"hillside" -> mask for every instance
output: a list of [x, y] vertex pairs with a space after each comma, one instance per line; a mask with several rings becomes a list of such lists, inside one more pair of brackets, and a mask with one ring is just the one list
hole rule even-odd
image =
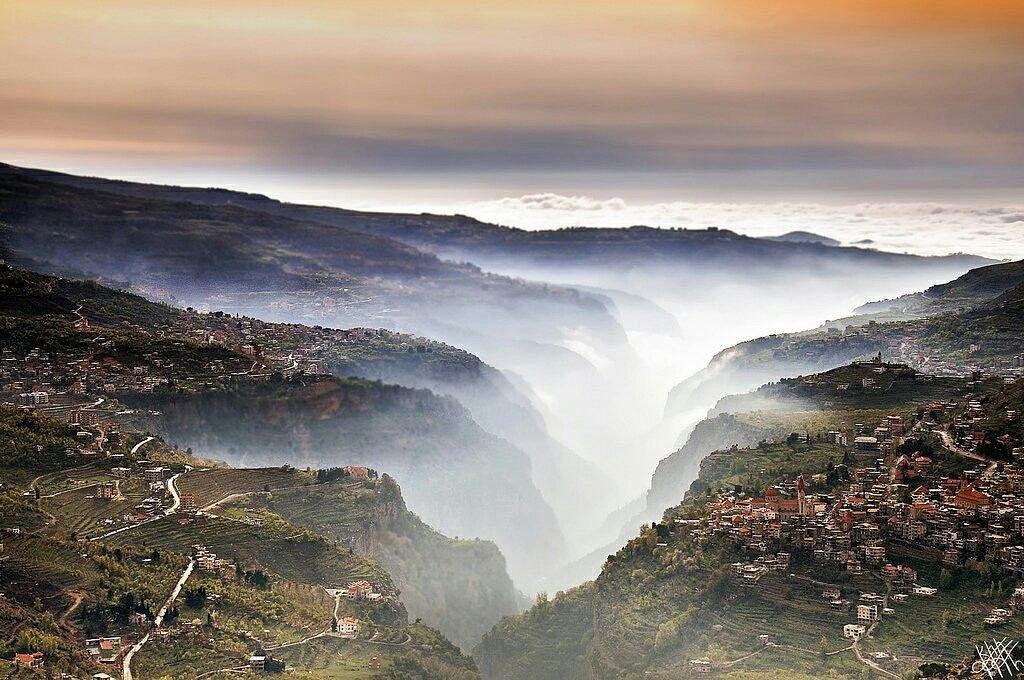
[[189, 393], [161, 392], [125, 395], [120, 398], [134, 408], [161, 413], [158, 417], [140, 416], [138, 427], [154, 431], [181, 446], [195, 449], [238, 466], [294, 465], [300, 467], [334, 467], [342, 464], [363, 465], [387, 471], [404, 483], [404, 494], [411, 507], [432, 526], [449, 535], [492, 538], [502, 549], [514, 577], [528, 583], [561, 556], [565, 544], [555, 516], [531, 481], [529, 458], [509, 444], [483, 431], [459, 404], [431, 393], [356, 379], [301, 375], [287, 380], [240, 384], [231, 389]]
[[519, 611], [518, 596], [506, 572], [504, 558], [493, 543], [475, 540], [453, 540], [432, 529], [407, 509], [397, 483], [387, 474], [380, 479], [354, 483], [347, 480], [279, 490], [227, 503], [220, 508], [229, 516], [265, 516], [259, 513], [271, 513], [295, 525], [306, 527], [382, 564], [393, 577], [410, 615], [440, 630], [465, 649], [470, 649], [499, 617]]
[[[796, 333], [774, 335], [747, 341], [719, 352], [706, 367], [671, 390], [666, 405], [666, 413], [678, 412], [689, 404], [716, 400], [723, 395], [745, 391], [786, 376], [819, 372], [882, 352], [886, 358], [906, 363], [919, 370], [945, 375], [981, 370], [1012, 372], [1021, 367], [1020, 357], [1024, 352], [1024, 341], [1016, 330], [1024, 320], [1023, 289], [1024, 261], [976, 268], [955, 280], [908, 297], [907, 305], [890, 314], [890, 302], [862, 308], [866, 314], [828, 323], [826, 328]], [[886, 320], [874, 320], [883, 314]]]
[[[13, 361], [42, 349], [44, 365], [80, 367], [76, 370], [56, 369], [53, 387], [91, 389], [116, 396], [129, 406], [160, 410], [161, 416], [135, 416], [136, 426], [166, 434], [182, 444], [237, 465], [296, 465], [320, 467], [359, 463], [386, 469], [404, 480], [413, 506], [432, 525], [452, 535], [492, 537], [504, 548], [517, 579], [534, 579], [566, 549], [558, 522], [533, 481], [538, 479], [549, 493], [572, 474], [586, 474], [587, 467], [547, 435], [541, 418], [503, 376], [474, 356], [450, 346], [392, 332], [369, 329], [342, 331], [179, 310], [91, 284], [7, 269], [0, 273], [0, 293], [15, 301], [0, 320]], [[453, 400], [425, 390], [381, 384], [380, 378], [431, 388], [466, 400], [489, 428], [529, 447], [535, 464], [519, 449], [480, 427], [470, 413]], [[299, 366], [366, 378], [291, 377]], [[71, 322], [91, 319], [92, 323], [80, 329]], [[102, 327], [96, 322], [108, 319], [116, 325]]]
[[895, 299], [873, 302], [855, 309], [856, 314], [870, 314], [894, 309], [905, 316], [931, 316], [942, 312], [963, 311], [980, 305], [1024, 283], [1024, 260], [978, 267], [952, 281], [930, 287], [922, 292], [904, 296]]
[[[975, 640], [995, 635], [1020, 636], [1024, 627], [1011, 595], [1016, 580], [1005, 571], [1024, 540], [1015, 529], [1002, 547], [973, 545], [955, 551], [943, 532], [949, 517], [961, 524], [954, 534], [982, 531], [997, 513], [1019, 514], [1019, 493], [1003, 491], [1024, 472], [1017, 464], [985, 459], [982, 445], [967, 450], [967, 416], [1000, 413], [1020, 389], [999, 380], [937, 379], [895, 365], [861, 364], [768, 386], [757, 399], [745, 395], [738, 400], [762, 409], [771, 398], [777, 407], [734, 416], [791, 434], [712, 452], [701, 460], [699, 475], [686, 497], [607, 560], [595, 581], [539, 601], [527, 613], [501, 621], [473, 652], [485, 678], [674, 678], [707, 671], [719, 677], [902, 677], [928, 665], [940, 678], [969, 654]], [[997, 507], [966, 505], [979, 488], [986, 499], [1005, 492]], [[1011, 434], [1008, 445], [1018, 458], [1024, 451], [1024, 440]], [[850, 389], [859, 377], [863, 390]]]
[[[253, 486], [318, 488], [319, 477], [291, 470], [222, 470], [158, 441], [132, 433], [111, 434], [106, 425], [69, 427], [47, 416], [0, 408], [0, 428], [6, 440], [36, 454], [30, 457], [9, 448], [0, 453], [0, 501], [5, 531], [0, 557], [0, 651], [6, 660], [16, 653], [38, 654], [44, 672], [81, 677], [131, 664], [136, 676], [148, 678], [192, 678], [249, 665], [251, 654], [264, 655], [278, 664], [355, 678], [402, 677], [408, 668], [427, 668], [422, 678], [477, 678], [472, 662], [435, 630], [421, 624], [410, 624], [390, 574], [372, 558], [356, 555], [313, 532], [283, 521], [254, 522], [195, 511], [193, 494], [244, 493]], [[326, 588], [342, 588], [364, 578], [383, 596], [367, 601], [337, 597]], [[352, 636], [337, 628], [347, 615], [360, 620]], [[191, 475], [214, 475], [220, 483], [191, 483]], [[164, 474], [154, 483], [151, 466], [163, 463]]]

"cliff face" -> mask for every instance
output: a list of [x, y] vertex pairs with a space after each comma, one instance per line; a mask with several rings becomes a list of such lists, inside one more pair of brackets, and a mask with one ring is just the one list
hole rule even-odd
[[519, 449], [479, 428], [466, 411], [453, 400], [440, 398], [430, 392], [349, 379], [303, 378], [284, 382], [239, 386], [230, 390], [192, 394], [165, 393], [135, 397], [132, 403], [160, 411], [147, 426], [171, 440], [221, 458], [236, 466], [281, 465], [321, 468], [352, 464], [387, 470], [404, 482], [406, 500], [429, 524], [448, 535], [492, 538], [509, 558], [509, 568], [515, 579], [528, 584], [561, 558], [565, 544], [554, 515], [531, 480], [529, 459]]
[[699, 422], [683, 446], [659, 462], [652, 478], [651, 487], [647, 495], [647, 516], [654, 519], [660, 517], [665, 508], [678, 504], [693, 481], [697, 478], [702, 460], [710, 453], [733, 446], [750, 446], [772, 434], [769, 430], [748, 424], [727, 413], [722, 413]]
[[277, 492], [264, 501], [269, 509], [293, 523], [310, 529], [353, 550], [358, 555], [374, 559], [386, 569], [396, 584], [410, 616], [436, 628], [465, 649], [470, 649], [500, 617], [519, 612], [519, 596], [506, 570], [505, 558], [491, 541], [453, 539], [434, 530], [407, 509], [398, 483], [386, 473], [381, 479], [353, 483], [345, 481]]
[[[576, 526], [586, 519], [587, 500], [600, 498], [611, 490], [611, 480], [594, 465], [579, 456], [551, 436], [541, 414], [527, 395], [523, 394], [504, 374], [473, 355], [447, 346], [445, 358], [437, 359], [429, 344], [420, 344], [414, 352], [381, 353], [359, 360], [345, 357], [327, 363], [325, 367], [334, 375], [361, 377], [414, 388], [428, 389], [436, 394], [453, 397], [466, 408], [482, 429], [511, 443], [530, 458], [533, 482], [559, 518], [562, 527]], [[564, 494], [565, 484], [572, 484], [587, 495], [583, 500]]]

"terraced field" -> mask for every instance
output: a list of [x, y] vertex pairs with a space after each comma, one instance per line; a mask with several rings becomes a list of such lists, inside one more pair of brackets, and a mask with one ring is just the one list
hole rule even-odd
[[180, 493], [190, 493], [194, 495], [197, 507], [203, 507], [223, 499], [230, 495], [260, 492], [266, 490], [301, 486], [314, 481], [312, 476], [292, 468], [273, 467], [269, 468], [235, 469], [198, 469], [189, 471], [178, 479], [177, 484]]
[[298, 530], [288, 535], [272, 534], [264, 527], [257, 527], [220, 517], [200, 516], [183, 525], [181, 518], [170, 516], [141, 526], [137, 529], [113, 536], [110, 541], [115, 544], [138, 544], [187, 554], [196, 543], [206, 546], [222, 558], [239, 561], [245, 569], [263, 568], [291, 580], [328, 586], [342, 586], [353, 580], [366, 579], [383, 583], [388, 577], [376, 564], [335, 548], [325, 541]]
[[[51, 498], [42, 499], [42, 509], [51, 513], [58, 518], [58, 526], [68, 532], [81, 538], [91, 538], [132, 523], [123, 519], [123, 515], [132, 513], [136, 505], [151, 495], [145, 482], [138, 479], [120, 481], [122, 497], [115, 499], [104, 499], [96, 496], [96, 485], [100, 482], [90, 482], [72, 491], [65, 492]], [[113, 481], [113, 477], [107, 476], [99, 481]]]

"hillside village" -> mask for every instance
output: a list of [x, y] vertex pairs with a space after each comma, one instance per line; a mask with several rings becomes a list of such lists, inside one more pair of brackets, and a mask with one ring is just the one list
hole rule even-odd
[[[648, 677], [727, 675], [734, 666], [761, 671], [856, 674], [858, 666], [875, 676], [900, 677], [932, 662], [945, 673], [970, 675], [970, 641], [979, 636], [1014, 637], [1024, 633], [1024, 435], [1021, 418], [1020, 380], [1013, 375], [975, 373], [965, 378], [935, 378], [878, 356], [826, 373], [781, 381], [729, 405], [769, 409], [748, 414], [757, 420], [815, 424], [780, 439], [766, 438], [755, 446], [716, 450], [701, 461], [700, 474], [683, 501], [608, 560], [594, 587], [571, 590], [517, 618], [504, 620], [475, 652], [487, 675], [517, 677], [526, 658], [554, 665], [549, 678], [589, 665], [585, 658], [572, 655], [555, 665], [546, 645], [527, 641], [535, 626], [563, 625], [590, 612], [606, 638], [621, 640], [618, 647], [576, 641], [581, 629], [567, 630], [555, 645], [579, 644], [603, 661], [599, 677], [642, 667]], [[927, 611], [935, 629], [914, 635], [914, 619]], [[645, 611], [653, 624], [641, 627], [632, 621]]]

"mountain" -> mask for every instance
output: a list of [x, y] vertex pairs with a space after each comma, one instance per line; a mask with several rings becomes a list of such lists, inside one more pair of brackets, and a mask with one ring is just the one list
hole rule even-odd
[[[355, 479], [325, 471], [313, 475], [287, 468], [228, 471], [137, 432], [111, 432], [112, 420], [71, 429], [62, 419], [0, 407], [0, 432], [9, 444], [0, 455], [0, 508], [4, 517], [0, 611], [0, 645], [5, 660], [17, 654], [34, 655], [39, 671], [13, 670], [16, 677], [36, 677], [36, 673], [81, 677], [130, 667], [137, 677], [195, 678], [251, 665], [250, 656], [266, 656], [267, 670], [297, 669], [356, 678], [408, 678], [410, 670], [421, 669], [420, 678], [479, 678], [472, 661], [436, 630], [418, 622], [410, 624], [395, 580], [379, 562], [273, 513], [247, 505], [246, 499], [265, 501], [291, 490], [330, 494], [336, 514], [359, 521], [387, 503], [398, 509], [402, 500], [389, 480]], [[423, 542], [423, 531], [406, 532], [396, 525], [387, 528], [402, 545], [397, 552], [426, 549], [441, 560], [467, 555], [472, 546], [436, 535]], [[510, 592], [510, 581], [485, 571], [471, 578], [477, 594]], [[376, 598], [348, 598], [331, 593], [364, 581], [370, 584]], [[364, 503], [379, 491], [387, 498], [379, 503]], [[357, 622], [353, 633], [342, 629], [348, 617]], [[216, 504], [230, 499], [234, 505], [222, 512]], [[413, 589], [420, 580], [417, 574], [406, 575]], [[495, 549], [482, 545], [482, 557]], [[199, 512], [196, 503], [212, 503]], [[369, 535], [370, 525], [356, 532]]]
[[[382, 327], [459, 346], [501, 372], [533, 406], [519, 424], [500, 429], [477, 410], [474, 414], [486, 429], [529, 451], [545, 493], [563, 520], [589, 533], [607, 512], [632, 498], [677, 436], [667, 428], [656, 432], [660, 394], [718, 348], [783, 326], [782, 318], [812, 325], [866, 300], [922, 288], [989, 261], [968, 256], [929, 258], [810, 243], [776, 242], [717, 229], [569, 229], [538, 231], [506, 228], [461, 216], [376, 213], [280, 202], [265, 196], [217, 189], [146, 185], [5, 166], [0, 173], [0, 219], [8, 224], [11, 244], [28, 256], [131, 285], [149, 298], [276, 321], [338, 327]], [[608, 491], [584, 500], [596, 511], [580, 512], [584, 504], [554, 499], [563, 479], [591, 479]], [[580, 459], [591, 461], [621, 483], [610, 485]], [[620, 466], [618, 455], [631, 446], [634, 465]], [[547, 435], [534, 428], [539, 413]], [[131, 244], [117, 235], [132, 234]]]
[[[566, 544], [557, 519], [534, 484], [530, 458], [512, 444], [482, 429], [456, 400], [429, 392], [360, 378], [298, 373], [297, 352], [321, 359], [360, 356], [360, 363], [394, 367], [393, 356], [411, 357], [457, 384], [458, 367], [467, 364], [480, 371], [480, 361], [452, 348], [407, 352], [393, 336], [361, 331], [351, 333], [281, 325], [178, 310], [87, 282], [70, 281], [6, 267], [0, 274], [0, 299], [13, 302], [10, 309], [0, 311], [0, 325], [7, 340], [5, 359], [42, 354], [41, 361], [57, 374], [39, 388], [101, 392], [141, 411], [130, 415], [136, 427], [165, 434], [180, 443], [236, 465], [296, 465], [322, 467], [356, 463], [387, 470], [405, 482], [407, 499], [429, 524], [451, 535], [493, 537], [509, 557], [509, 567], [518, 581], [529, 583], [562, 558]], [[257, 356], [248, 330], [263, 343]]]
[[[979, 638], [993, 633], [1020, 635], [1021, 621], [992, 614], [1011, 605], [1014, 579], [1000, 569], [1012, 552], [970, 544], [955, 552], [943, 533], [947, 515], [957, 516], [957, 535], [1020, 502], [1015, 491], [992, 508], [969, 509], [962, 500], [984, 488], [983, 498], [993, 499], [1021, 469], [1007, 458], [985, 458], [989, 436], [1020, 453], [1024, 443], [1004, 414], [1020, 388], [997, 379], [940, 378], [921, 374], [906, 366], [875, 361], [848, 365], [826, 373], [785, 380], [723, 404], [738, 419], [789, 435], [765, 438], [750, 446], [728, 446], [704, 455], [688, 494], [606, 560], [597, 579], [549, 598], [542, 595], [528, 612], [500, 621], [473, 652], [484, 678], [539, 680], [551, 678], [673, 678], [708, 672], [724, 677], [858, 677], [870, 675], [948, 677]], [[991, 423], [982, 444], [971, 450], [968, 414]]]
[[834, 239], [810, 232], [797, 230], [788, 232], [777, 236], [767, 237], [763, 237], [768, 240], [793, 243], [815, 243], [834, 247], [841, 246], [841, 242]]

